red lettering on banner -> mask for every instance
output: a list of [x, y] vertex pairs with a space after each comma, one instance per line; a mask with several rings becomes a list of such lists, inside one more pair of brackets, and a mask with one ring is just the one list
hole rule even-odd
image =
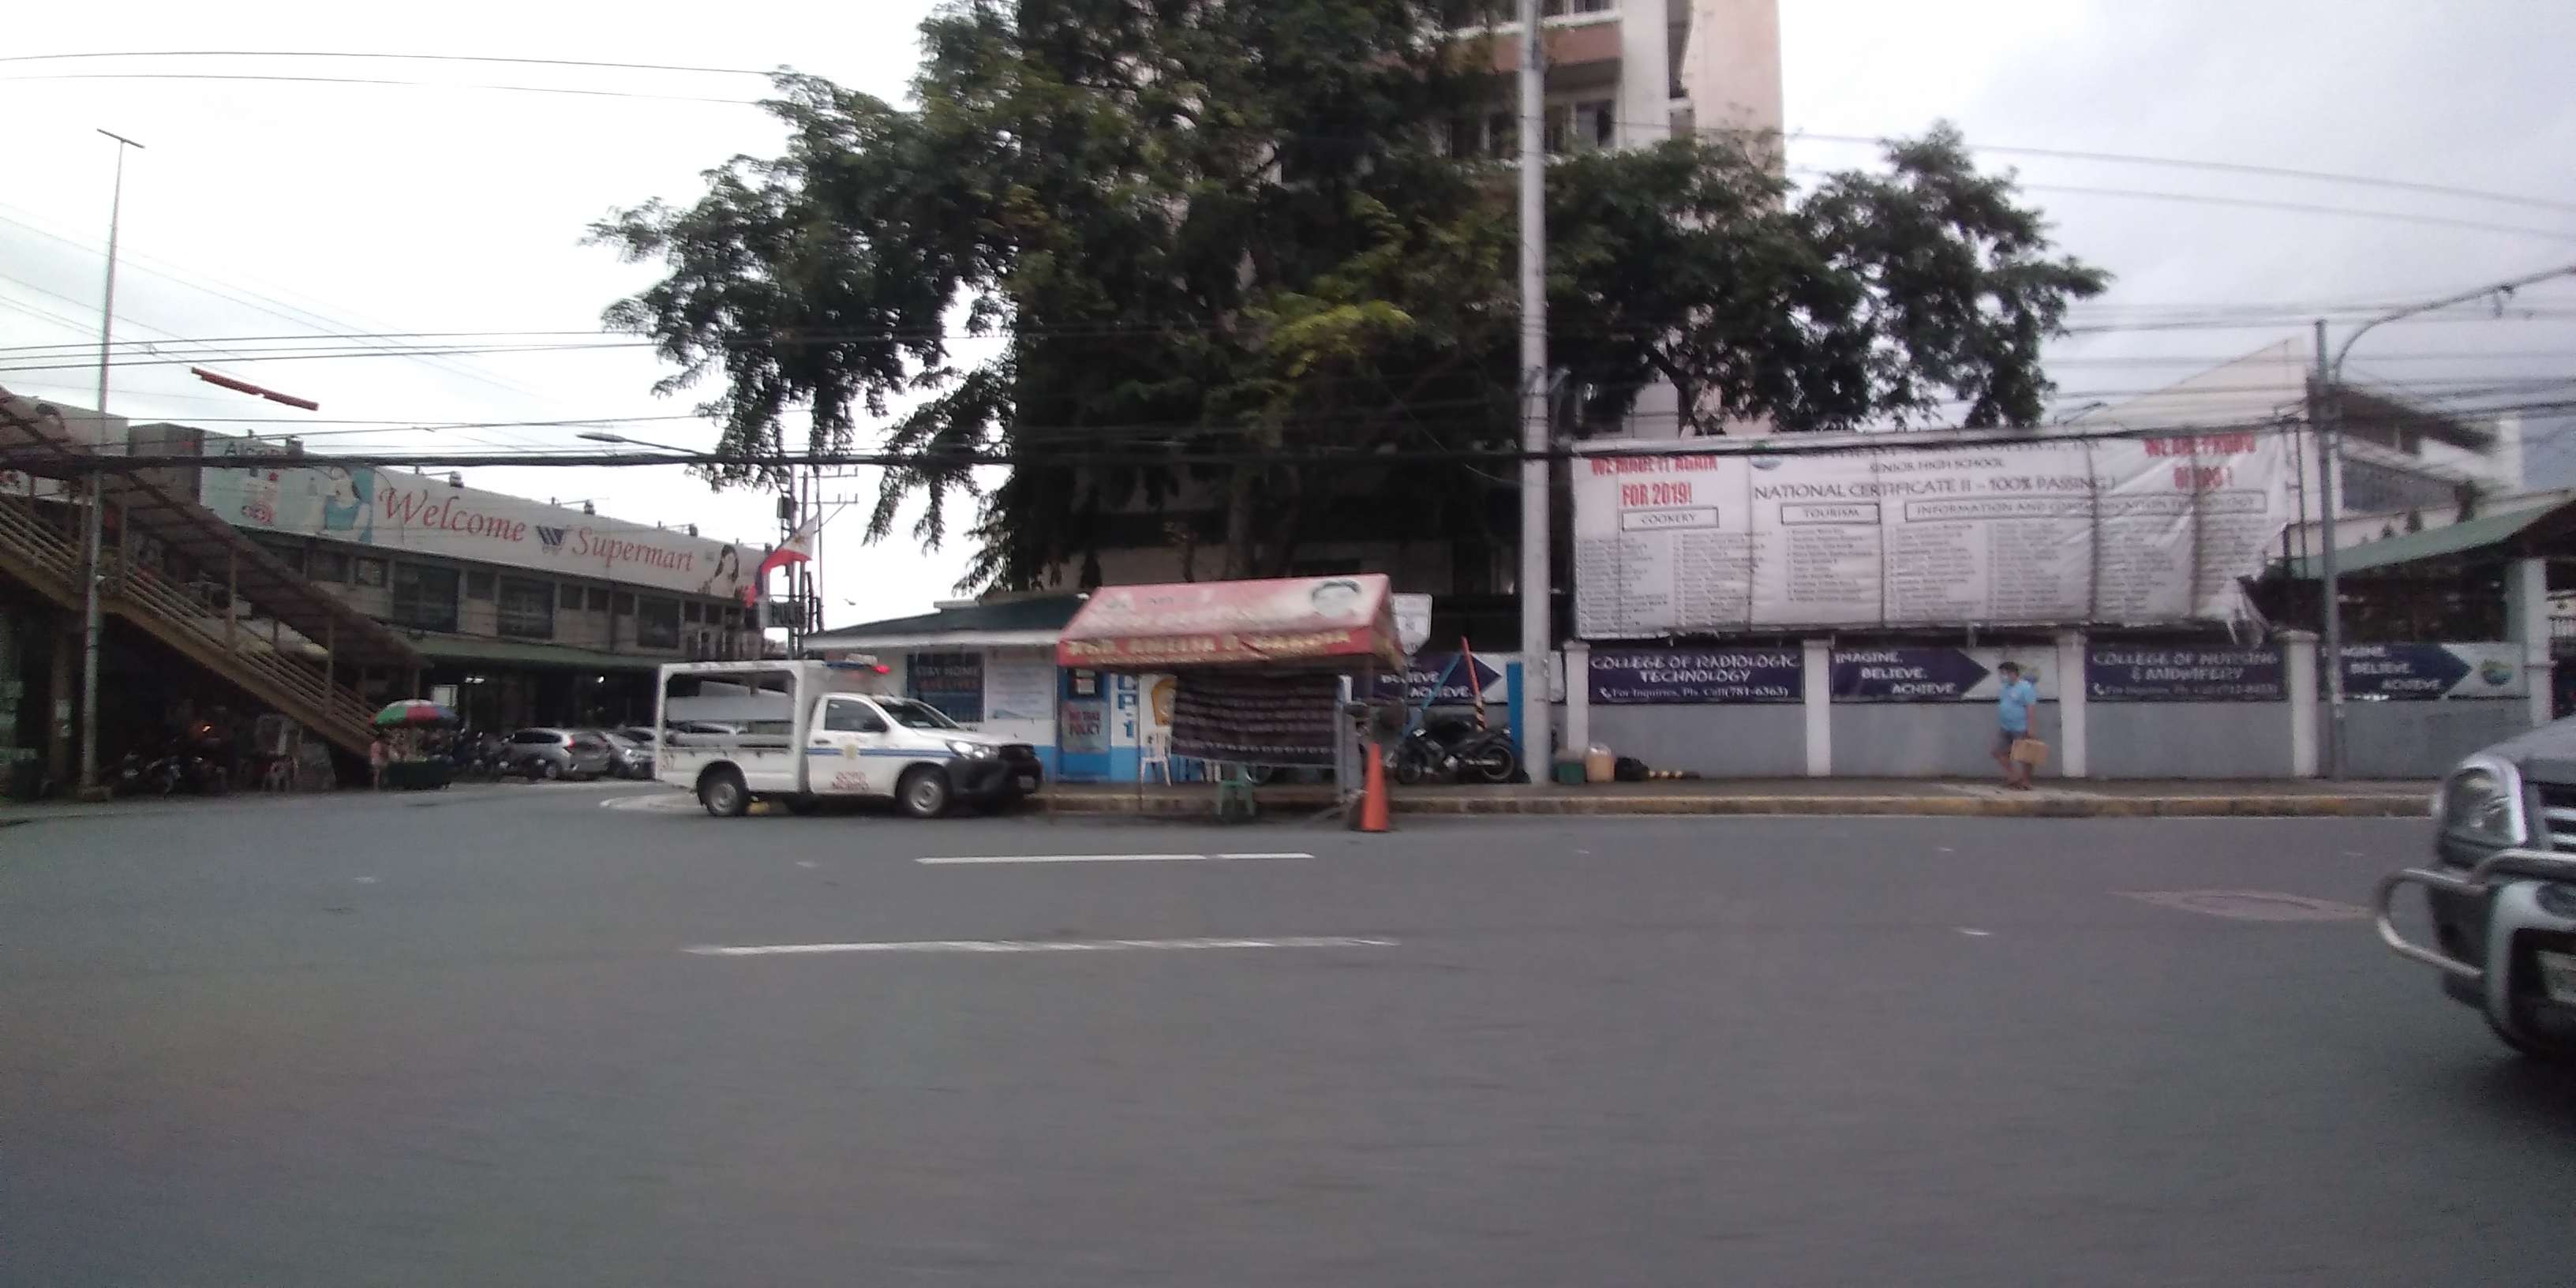
[[2152, 437], [2142, 440], [2147, 455], [2151, 457], [2253, 454], [2257, 449], [2257, 436], [2249, 431], [2219, 434]]
[[432, 503], [428, 492], [404, 492], [387, 490], [379, 494], [379, 510], [384, 520], [401, 527], [420, 527], [487, 537], [515, 543], [525, 541], [528, 524], [480, 511], [461, 509], [455, 496]]
[[613, 569], [618, 562], [641, 563], [666, 570], [686, 573], [694, 571], [695, 555], [637, 542], [617, 539], [584, 526], [573, 535], [573, 554], [582, 558], [597, 558], [605, 569]]

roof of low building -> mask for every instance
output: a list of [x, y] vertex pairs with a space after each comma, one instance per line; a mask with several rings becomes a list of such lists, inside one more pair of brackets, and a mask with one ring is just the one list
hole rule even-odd
[[[2389, 571], [2401, 565], [2451, 557], [2503, 559], [2576, 553], [2576, 501], [2510, 511], [2337, 549], [2337, 575]], [[2313, 554], [2287, 561], [2289, 576], [2300, 580], [2322, 578], [2322, 556]]]
[[1051, 646], [1086, 601], [1081, 593], [1005, 599], [939, 608], [931, 613], [834, 628], [805, 637], [802, 647], [807, 651], [864, 647], [1011, 646]]

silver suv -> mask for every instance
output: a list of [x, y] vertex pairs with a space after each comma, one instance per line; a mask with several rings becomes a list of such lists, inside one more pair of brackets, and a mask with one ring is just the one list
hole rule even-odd
[[[2466, 759], [2447, 776], [2435, 801], [2436, 841], [2433, 865], [2392, 874], [2377, 890], [2378, 929], [2384, 941], [2402, 956], [2440, 970], [2445, 994], [2478, 1010], [2503, 1043], [2533, 1058], [2576, 1064], [2576, 717], [2525, 733]], [[2402, 937], [2390, 915], [2395, 892], [2408, 884], [2427, 890], [2435, 943], [2420, 946]]]
[[594, 779], [610, 771], [614, 758], [606, 738], [594, 731], [553, 728], [528, 728], [511, 734], [505, 752], [510, 770], [535, 779]]

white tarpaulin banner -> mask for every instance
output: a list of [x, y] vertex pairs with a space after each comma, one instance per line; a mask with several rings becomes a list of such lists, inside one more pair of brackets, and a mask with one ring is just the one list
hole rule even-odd
[[594, 516], [480, 489], [452, 487], [442, 478], [397, 471], [333, 465], [326, 457], [288, 457], [270, 445], [206, 434], [205, 453], [257, 459], [258, 465], [241, 469], [206, 467], [201, 474], [200, 501], [235, 525], [351, 542], [397, 551], [500, 563], [545, 572], [592, 577], [692, 594], [738, 599], [762, 552], [681, 532]]
[[2280, 435], [2231, 432], [2096, 440], [2048, 439], [1997, 445], [1860, 449], [1791, 456], [1676, 451], [1587, 456], [1574, 461], [1577, 617], [1582, 636], [1609, 639], [1770, 628], [1958, 625], [2147, 624], [2231, 618], [2241, 604], [2237, 579], [2259, 572], [2290, 515], [2287, 453]]

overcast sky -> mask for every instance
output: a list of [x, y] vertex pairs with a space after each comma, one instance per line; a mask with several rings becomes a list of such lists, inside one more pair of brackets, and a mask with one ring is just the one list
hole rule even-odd
[[[652, 277], [580, 242], [586, 224], [617, 205], [697, 196], [700, 171], [736, 153], [774, 154], [781, 131], [744, 99], [765, 91], [756, 76], [455, 62], [263, 57], [42, 58], [147, 51], [280, 50], [614, 61], [748, 70], [790, 65], [892, 98], [902, 95], [928, 0], [620, 9], [459, 2], [425, 12], [333, 4], [193, 5], [134, 0], [115, 6], [45, 6], [12, 15], [0, 76], [0, 386], [86, 405], [95, 399], [92, 354], [50, 358], [25, 347], [94, 343], [113, 155], [103, 127], [148, 145], [128, 160], [118, 319], [120, 339], [454, 334], [457, 346], [536, 350], [441, 357], [247, 357], [273, 341], [238, 340], [221, 370], [322, 402], [311, 416], [197, 384], [182, 364], [120, 368], [109, 402], [126, 417], [309, 435], [313, 446], [578, 447], [585, 427], [690, 447], [714, 434], [648, 388], [663, 370], [638, 348], [584, 341], [604, 306]], [[2563, 64], [2576, 45], [2576, 4], [2489, 0], [2155, 0], [1780, 0], [1793, 167], [1860, 165], [1870, 150], [1825, 137], [1903, 135], [1948, 118], [2030, 185], [2066, 249], [2119, 275], [2051, 364], [2069, 407], [2127, 396], [2307, 330], [2299, 319], [2330, 309], [2343, 318], [2576, 260], [2576, 95]], [[2356, 371], [2433, 395], [2548, 400], [2576, 388], [2576, 284], [2527, 291], [2502, 318], [2476, 310], [2374, 333], [2353, 356]], [[759, 543], [776, 536], [769, 497], [713, 492], [676, 471], [490, 469], [468, 482]], [[862, 545], [857, 509], [826, 530], [826, 615], [834, 625], [916, 611], [949, 594], [964, 552]], [[2519, 200], [2182, 167], [2058, 158], [2000, 149], [2052, 149], [2361, 176]], [[2534, 483], [2576, 478], [2562, 423], [2535, 424]], [[851, 478], [839, 490], [871, 497], [873, 478]]]

